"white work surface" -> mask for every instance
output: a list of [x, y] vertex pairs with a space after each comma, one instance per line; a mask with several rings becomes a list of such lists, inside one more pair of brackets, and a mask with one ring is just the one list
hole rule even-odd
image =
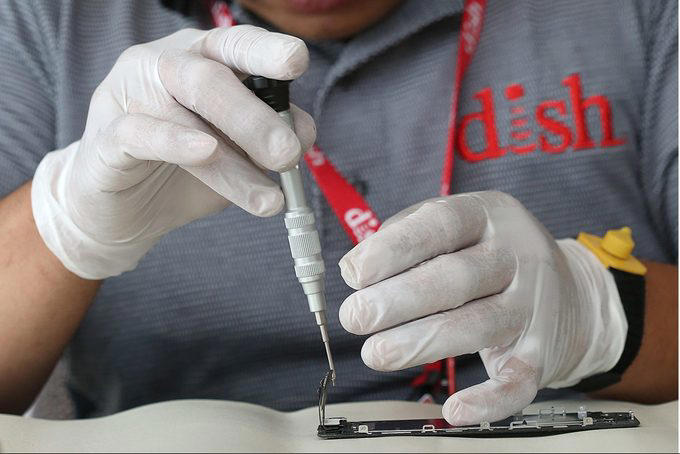
[[[601, 451], [617, 452], [632, 451], [677, 452], [677, 401], [657, 406], [644, 406], [621, 402], [587, 401], [587, 407], [594, 411], [634, 411], [641, 422], [640, 428], [599, 430], [533, 438], [474, 439], [449, 437], [392, 437], [372, 439], [322, 440], [315, 435], [318, 419], [316, 407], [289, 413], [282, 413], [243, 403], [208, 400], [184, 400], [148, 405], [106, 417], [85, 420], [53, 421], [6, 415], [0, 415], [0, 452], [41, 451], [80, 452], [107, 451], [262, 451], [369, 452], [402, 451], [457, 452], [500, 451], [548, 452]], [[344, 416], [351, 420], [417, 418], [438, 417], [440, 407], [409, 402], [391, 402], [329, 404], [327, 415]], [[553, 405], [571, 411], [578, 409], [579, 402], [562, 401], [535, 404], [528, 408], [533, 411]]]

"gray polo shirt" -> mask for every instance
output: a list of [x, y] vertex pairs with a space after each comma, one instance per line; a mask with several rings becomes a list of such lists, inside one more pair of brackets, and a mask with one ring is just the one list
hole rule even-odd
[[[490, 0], [481, 40], [461, 91], [462, 133], [453, 176], [454, 192], [494, 189], [508, 192], [522, 201], [556, 238], [575, 236], [580, 231], [602, 234], [606, 229], [626, 225], [633, 227], [639, 257], [675, 263], [677, 254], [677, 7], [676, 1], [500, 1]], [[101, 415], [155, 401], [182, 398], [238, 399], [286, 410], [315, 405], [315, 388], [325, 369], [323, 347], [292, 268], [281, 216], [261, 220], [233, 207], [174, 231], [157, 244], [134, 271], [106, 281], [68, 349], [69, 387], [81, 417]], [[446, 140], [462, 2], [451, 0], [407, 0], [379, 23], [346, 42], [310, 43], [311, 69], [293, 84], [292, 100], [315, 116], [319, 145], [339, 169], [360, 188], [381, 219], [437, 193]], [[182, 28], [211, 26], [200, 1], [188, 4], [186, 15], [157, 1], [4, 0], [0, 6], [0, 193], [7, 194], [31, 177], [42, 155], [78, 139], [84, 128], [90, 96], [124, 48], [161, 37]], [[321, 193], [305, 173], [309, 196], [317, 217], [327, 269], [330, 330], [339, 374], [331, 400], [405, 399], [410, 396], [409, 382], [420, 370], [377, 373], [362, 365], [359, 354], [363, 339], [342, 331], [336, 312], [350, 290], [342, 281], [336, 263], [352, 246]], [[487, 378], [477, 356], [459, 360], [457, 382], [464, 388]], [[260, 22], [236, 7], [239, 22]]]

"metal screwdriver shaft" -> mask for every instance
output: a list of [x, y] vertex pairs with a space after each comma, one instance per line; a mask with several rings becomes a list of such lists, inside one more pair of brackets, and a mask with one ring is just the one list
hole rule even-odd
[[[289, 245], [294, 262], [295, 273], [307, 298], [310, 311], [314, 313], [316, 322], [319, 327], [327, 356], [332, 382], [335, 383], [335, 368], [331, 352], [327, 328], [325, 291], [324, 284], [325, 268], [321, 253], [321, 247], [313, 213], [307, 204], [299, 168], [296, 164], [294, 168], [280, 173], [281, 186], [285, 197], [286, 209], [284, 219], [288, 234]], [[289, 81], [281, 81], [253, 75], [244, 82], [257, 96], [271, 107], [294, 129], [293, 119], [289, 109]]]

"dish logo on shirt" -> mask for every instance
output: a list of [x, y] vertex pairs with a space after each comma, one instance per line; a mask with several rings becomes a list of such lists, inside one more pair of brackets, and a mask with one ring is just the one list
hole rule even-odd
[[[457, 139], [457, 148], [464, 159], [473, 162], [498, 158], [504, 155], [507, 150], [517, 154], [531, 153], [538, 149], [547, 153], [561, 153], [570, 148], [575, 151], [588, 149], [616, 147], [627, 143], [624, 137], [615, 137], [612, 125], [612, 113], [610, 103], [606, 96], [597, 94], [584, 98], [582, 88], [580, 74], [574, 73], [563, 79], [562, 83], [569, 91], [569, 100], [547, 100], [537, 105], [534, 112], [536, 123], [542, 128], [535, 141], [530, 140], [534, 132], [528, 127], [529, 115], [521, 105], [510, 105], [511, 121], [511, 135], [514, 145], [501, 146], [497, 131], [492, 89], [486, 88], [479, 91], [473, 97], [481, 103], [482, 110], [463, 116], [458, 128]], [[468, 127], [474, 122], [482, 122], [486, 145], [483, 150], [472, 150], [468, 144], [467, 135]], [[592, 140], [586, 119], [586, 110], [595, 107], [599, 112], [602, 139], [598, 142]], [[520, 84], [511, 84], [505, 88], [505, 98], [512, 103], [518, 102], [524, 95], [524, 87]], [[573, 130], [563, 120], [572, 119]]]

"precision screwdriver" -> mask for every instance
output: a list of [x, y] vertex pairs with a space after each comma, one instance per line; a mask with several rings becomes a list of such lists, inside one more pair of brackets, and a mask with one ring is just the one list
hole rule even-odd
[[[325, 270], [318, 233], [316, 227], [314, 214], [307, 204], [299, 168], [297, 164], [294, 168], [280, 173], [280, 182], [285, 198], [286, 209], [284, 219], [291, 253], [293, 258], [295, 273], [307, 297], [309, 308], [314, 315], [320, 330], [328, 361], [331, 381], [335, 383], [336, 372], [331, 352], [327, 326], [325, 288], [324, 280]], [[294, 130], [294, 125], [289, 102], [289, 81], [282, 81], [259, 76], [251, 76], [243, 82], [254, 94], [277, 112], [282, 119]]]

